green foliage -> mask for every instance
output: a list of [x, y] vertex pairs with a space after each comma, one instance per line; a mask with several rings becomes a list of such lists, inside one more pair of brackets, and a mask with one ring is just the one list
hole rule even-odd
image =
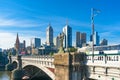
[[52, 52], [51, 51], [49, 55], [52, 56], [55, 54]]
[[68, 51], [72, 52], [76, 52], [77, 50], [78, 49], [73, 47], [68, 49], [70, 50]]

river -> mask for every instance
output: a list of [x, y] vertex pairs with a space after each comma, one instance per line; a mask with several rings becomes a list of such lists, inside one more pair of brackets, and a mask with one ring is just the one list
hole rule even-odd
[[[11, 73], [13, 72], [8, 71], [10, 72], [6, 71], [0, 71], [0, 80], [12, 80], [11, 77]], [[30, 80], [52, 80], [50, 79], [45, 77], [43, 78], [36, 78]]]
[[10, 79], [11, 73], [11, 72], [4, 71], [0, 71], [0, 80], [12, 80]]

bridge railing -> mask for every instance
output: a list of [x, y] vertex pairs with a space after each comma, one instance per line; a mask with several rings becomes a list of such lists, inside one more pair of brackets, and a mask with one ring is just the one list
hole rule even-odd
[[120, 67], [120, 54], [94, 54], [94, 56], [92, 55], [87, 55], [87, 60], [86, 64], [89, 65], [103, 66], [116, 67]]
[[[26, 61], [27, 62], [38, 64], [40, 64], [42, 66], [53, 68], [54, 68], [54, 63], [53, 65], [54, 57], [53, 56], [49, 56], [43, 55], [45, 56], [37, 55], [33, 55], [29, 56], [22, 56], [22, 62]], [[16, 57], [15, 56], [11, 57], [15, 60]]]

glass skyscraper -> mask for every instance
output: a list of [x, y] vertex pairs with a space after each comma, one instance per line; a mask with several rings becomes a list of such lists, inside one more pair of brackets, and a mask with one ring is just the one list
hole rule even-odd
[[50, 24], [49, 24], [46, 31], [46, 35], [47, 41], [47, 45], [52, 46], [53, 46], [53, 29]]
[[86, 33], [84, 33], [76, 32], [76, 47], [84, 47], [82, 46], [86, 44]]
[[41, 45], [41, 39], [39, 38], [33, 38], [32, 41], [32, 47], [37, 48], [39, 48]]
[[68, 25], [67, 25], [63, 28], [63, 32], [65, 36], [64, 35], [63, 47], [67, 49], [67, 48], [72, 47], [72, 28]]
[[95, 31], [94, 36], [94, 45], [99, 46], [100, 38], [97, 31], [96, 33]]

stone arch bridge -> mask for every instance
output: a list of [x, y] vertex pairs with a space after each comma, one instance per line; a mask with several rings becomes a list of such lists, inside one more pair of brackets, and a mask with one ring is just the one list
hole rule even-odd
[[[48, 77], [53, 80], [55, 80], [54, 68], [55, 68], [53, 64], [54, 58], [51, 56], [22, 56], [22, 64], [21, 64], [23, 69], [26, 71], [28, 76], [32, 76], [33, 77], [38, 75], [36, 74], [40, 74], [39, 76], [39, 78], [41, 74], [41, 77], [44, 76]], [[13, 56], [12, 59], [13, 62], [16, 63], [14, 62], [18, 63], [17, 57]]]
[[[46, 75], [46, 77], [48, 77], [53, 80], [85, 80], [89, 79], [88, 80], [92, 79], [93, 80], [95, 79], [100, 80], [120, 80], [120, 54], [103, 54], [101, 55], [97, 54], [93, 56], [94, 55], [88, 55], [81, 53], [67, 53], [63, 54], [55, 54], [54, 57], [50, 56], [22, 56], [22, 64], [21, 64], [23, 69], [27, 70], [27, 74], [30, 76], [33, 75], [37, 76], [37, 74], [41, 73], [41, 78], [42, 76], [42, 75]], [[12, 59], [13, 62], [17, 62], [17, 58], [13, 56]]]

